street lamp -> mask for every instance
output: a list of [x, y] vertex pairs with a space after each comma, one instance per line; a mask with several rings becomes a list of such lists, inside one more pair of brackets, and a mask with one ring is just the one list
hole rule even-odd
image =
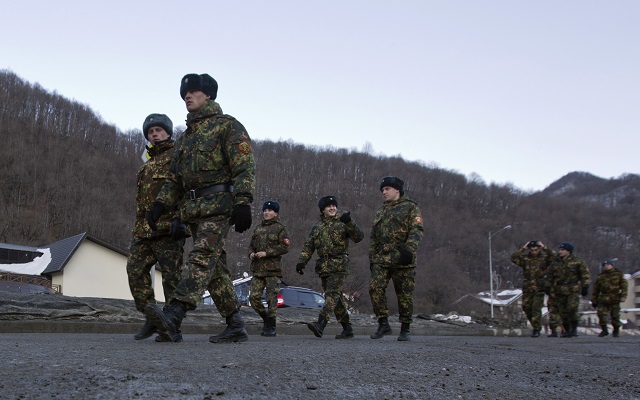
[[494, 317], [494, 309], [493, 305], [494, 301], [493, 288], [493, 279], [492, 256], [492, 248], [491, 241], [492, 237], [499, 233], [503, 231], [511, 228], [511, 225], [507, 225], [498, 231], [494, 233], [489, 232], [488, 236], [489, 246], [489, 258], [490, 280], [490, 315], [492, 320]]

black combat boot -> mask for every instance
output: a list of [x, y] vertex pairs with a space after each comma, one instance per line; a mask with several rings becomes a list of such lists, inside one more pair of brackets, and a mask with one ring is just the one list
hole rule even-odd
[[174, 300], [164, 312], [157, 304], [151, 304], [147, 305], [147, 311], [152, 322], [160, 332], [164, 332], [168, 335], [172, 342], [182, 342], [182, 337], [180, 329], [181, 324], [186, 314], [186, 306], [179, 301]]
[[260, 314], [261, 317], [263, 321], [263, 326], [260, 334], [261, 336], [265, 336], [265, 334], [269, 329], [269, 318], [266, 313], [264, 314]]
[[608, 329], [606, 325], [605, 326], [601, 326], [602, 330], [598, 336], [599, 337], [605, 337], [609, 335]]
[[370, 335], [371, 340], [372, 339], [379, 339], [386, 335], [391, 334], [392, 332], [388, 322], [388, 318], [386, 317], [382, 317], [378, 319], [379, 325], [377, 330], [374, 334]]
[[539, 337], [540, 335], [540, 329], [533, 329], [531, 337]]
[[613, 329], [613, 333], [612, 336], [617, 338], [618, 336], [619, 338], [619, 332], [620, 328], [619, 326], [615, 326]]
[[[174, 340], [165, 332], [159, 332], [159, 333], [155, 338], [155, 342], [182, 342], [183, 340], [180, 329], [181, 324], [182, 320], [176, 325], [176, 329], [177, 333], [174, 338], [176, 340]], [[165, 305], [165, 307], [163, 307], [163, 312], [167, 311], [169, 307], [169, 305]]]
[[411, 340], [410, 333], [410, 324], [408, 323], [402, 323], [401, 326], [401, 330], [399, 335], [397, 339], [397, 341], [409, 341]]
[[268, 317], [267, 319], [266, 326], [266, 330], [264, 330], [264, 332], [263, 336], [268, 337], [275, 337], [276, 335], [276, 317]]
[[141, 340], [146, 339], [153, 335], [157, 330], [153, 323], [147, 318], [144, 325], [143, 326], [139, 332], [134, 335], [134, 339], [137, 340]]
[[579, 335], [577, 331], [577, 323], [572, 323], [571, 326], [571, 336], [574, 337], [578, 337]]
[[558, 335], [556, 327], [550, 327], [550, 334], [549, 332], [548, 337], [558, 337]]
[[568, 324], [564, 324], [563, 322], [563, 332], [561, 335], [562, 338], [568, 338], [572, 337], [571, 330], [571, 326]]
[[320, 314], [317, 322], [308, 323], [307, 326], [313, 333], [316, 337], [321, 338], [323, 334], [324, 329], [326, 326], [328, 321]]
[[233, 314], [227, 317], [226, 318], [227, 327], [221, 334], [210, 336], [209, 341], [213, 343], [227, 343], [244, 342], [248, 340], [248, 335], [246, 329], [245, 329], [243, 320], [238, 310], [236, 310]]
[[349, 339], [354, 337], [353, 329], [351, 324], [349, 323], [351, 322], [342, 322], [341, 324], [343, 328], [343, 331], [339, 334], [334, 337], [337, 339]]

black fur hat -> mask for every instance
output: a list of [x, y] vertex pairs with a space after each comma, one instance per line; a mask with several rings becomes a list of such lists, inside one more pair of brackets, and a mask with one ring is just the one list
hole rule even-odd
[[337, 208], [338, 206], [337, 198], [334, 196], [324, 196], [319, 200], [318, 205], [320, 212], [324, 212], [322, 211], [328, 206], [334, 204]]
[[207, 74], [187, 74], [182, 78], [181, 83], [180, 90], [180, 94], [183, 100], [185, 97], [187, 92], [191, 90], [199, 90], [206, 94], [206, 95], [210, 96], [211, 100], [215, 100], [217, 96], [218, 86], [216, 80]]
[[279, 213], [280, 206], [278, 202], [274, 200], [269, 200], [265, 202], [264, 202], [262, 206], [262, 211], [264, 211], [266, 209], [270, 209], [277, 213]]
[[167, 115], [154, 113], [147, 116], [143, 124], [143, 134], [148, 141], [148, 132], [151, 127], [156, 126], [162, 127], [169, 135], [169, 137], [172, 137], [173, 131], [173, 124], [171, 120]]
[[564, 242], [559, 245], [559, 249], [563, 249], [568, 251], [571, 253], [573, 253], [574, 247], [571, 243]]
[[403, 182], [400, 178], [393, 176], [388, 176], [383, 178], [380, 184], [380, 190], [381, 192], [384, 187], [390, 187], [395, 188], [395, 189], [400, 191], [400, 195], [403, 196], [404, 194], [403, 185], [404, 187], [404, 180]]

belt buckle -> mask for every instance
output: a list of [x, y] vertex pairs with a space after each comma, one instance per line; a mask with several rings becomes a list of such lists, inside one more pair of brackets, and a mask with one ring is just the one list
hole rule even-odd
[[189, 194], [190, 200], [196, 200], [197, 196], [196, 198], [196, 191], [194, 190], [189, 190]]

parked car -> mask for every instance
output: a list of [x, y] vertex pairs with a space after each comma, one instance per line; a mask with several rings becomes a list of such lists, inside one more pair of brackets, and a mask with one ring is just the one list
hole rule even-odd
[[[323, 295], [310, 289], [306, 288], [291, 286], [282, 286], [279, 291], [277, 307], [292, 307], [308, 309], [319, 309], [323, 308], [325, 301]], [[265, 293], [263, 293], [262, 300], [263, 304], [267, 307]]]

